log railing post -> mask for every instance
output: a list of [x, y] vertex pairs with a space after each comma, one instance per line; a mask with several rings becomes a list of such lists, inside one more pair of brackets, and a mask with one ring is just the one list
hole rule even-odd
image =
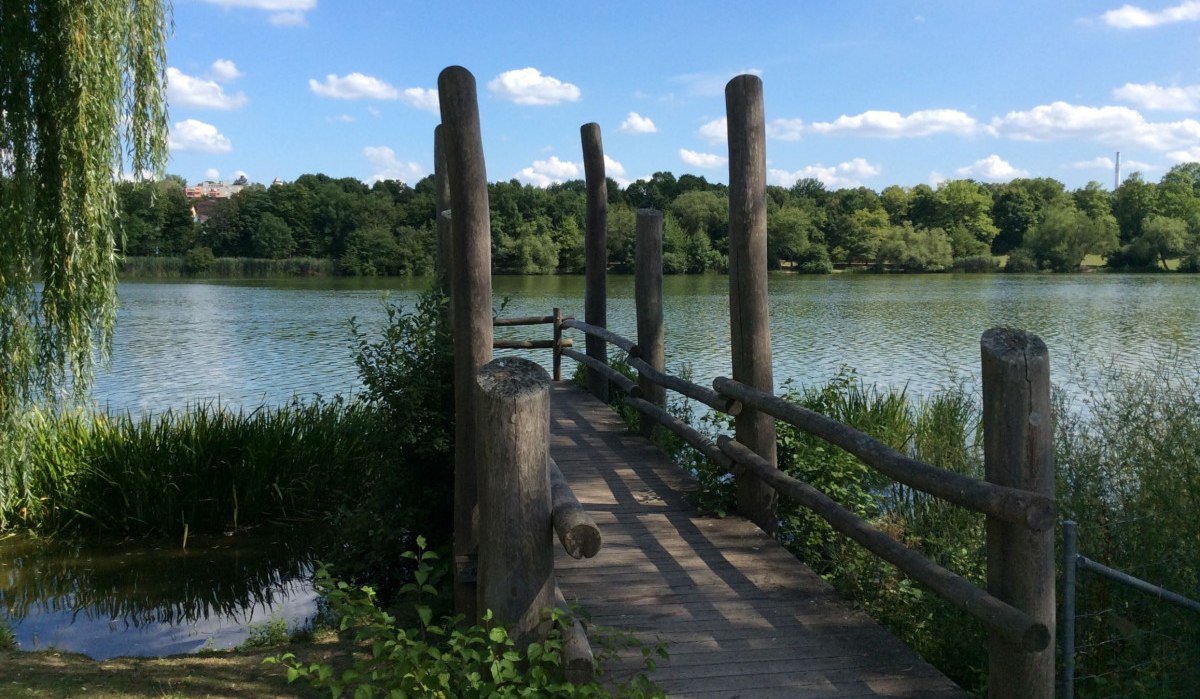
[[[987, 481], [1054, 497], [1054, 452], [1048, 352], [1045, 343], [1035, 335], [1008, 328], [992, 328], [981, 337], [985, 475]], [[1021, 524], [1008, 523], [989, 517], [986, 522], [987, 576], [988, 592], [1039, 620], [1053, 634], [1055, 627], [1055, 547], [1053, 526], [1038, 533]], [[989, 637], [989, 697], [1027, 697], [1031, 699], [1052, 699], [1054, 692], [1054, 637], [1044, 651], [1030, 653], [990, 632]]]
[[[435, 129], [434, 147], [436, 224], [435, 287], [448, 298], [452, 295], [452, 238], [450, 217], [442, 215], [450, 209], [450, 185], [445, 163], [444, 127], [440, 124]], [[448, 303], [446, 321], [447, 327], [453, 327]]]
[[519, 648], [543, 637], [548, 629], [542, 612], [555, 603], [550, 476], [547, 463], [549, 439], [550, 377], [539, 364], [519, 357], [500, 357], [488, 363], [477, 372], [474, 386], [476, 405], [474, 430], [487, 438], [478, 440], [479, 496], [478, 610], [491, 609], [497, 622], [510, 630]]
[[562, 323], [563, 319], [561, 308], [555, 307], [553, 310], [553, 379], [556, 383], [562, 381], [561, 363], [563, 346], [562, 343]]
[[[665, 372], [665, 357], [663, 311], [662, 249], [663, 217], [661, 212], [650, 209], [638, 209], [636, 223], [635, 261], [635, 299], [638, 355], [641, 359], [660, 372]], [[639, 380], [642, 398], [659, 407], [665, 408], [666, 396], [665, 388], [643, 376]], [[641, 433], [648, 437], [653, 431], [655, 422], [644, 417], [641, 421]]]
[[477, 551], [477, 497], [476, 468], [474, 392], [475, 371], [492, 359], [493, 330], [492, 325], [490, 225], [487, 182], [478, 109], [475, 78], [464, 68], [452, 65], [441, 72], [438, 82], [447, 178], [449, 182], [453, 266], [452, 283], [454, 347], [455, 443], [454, 546], [456, 611], [472, 622], [477, 619], [474, 566], [471, 562]]
[[[595, 122], [581, 126], [581, 133], [586, 189], [585, 268], [585, 281], [584, 322], [600, 327], [607, 327], [606, 308], [607, 246], [607, 190], [604, 157], [600, 128]], [[587, 373], [588, 388], [593, 395], [604, 402], [608, 402], [608, 381], [602, 374], [590, 368]], [[586, 355], [607, 365], [607, 347], [603, 338], [587, 335], [586, 340]]]
[[[755, 75], [741, 75], [730, 81], [726, 88], [729, 164], [729, 263], [732, 371], [732, 379], [773, 394], [771, 339], [768, 321], [765, 126], [762, 81]], [[777, 497], [774, 490], [749, 473], [737, 475], [737, 497], [739, 511], [770, 535], [777, 527], [775, 509]], [[747, 407], [735, 419], [736, 438], [772, 465], [776, 464], [776, 429], [772, 416]]]

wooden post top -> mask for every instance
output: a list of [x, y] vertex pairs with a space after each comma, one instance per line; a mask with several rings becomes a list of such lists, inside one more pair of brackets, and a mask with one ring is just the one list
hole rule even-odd
[[518, 357], [500, 357], [484, 365], [477, 373], [476, 382], [480, 390], [499, 399], [516, 401], [548, 390], [551, 382], [549, 375], [542, 366], [530, 360]]

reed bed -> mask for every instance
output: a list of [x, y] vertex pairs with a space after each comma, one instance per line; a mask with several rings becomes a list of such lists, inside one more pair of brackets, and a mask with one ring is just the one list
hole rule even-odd
[[5, 523], [43, 532], [74, 531], [122, 535], [155, 533], [182, 536], [190, 532], [228, 531], [280, 517], [311, 516], [327, 511], [389, 459], [379, 437], [381, 413], [365, 403], [332, 400], [245, 412], [228, 410], [217, 404], [204, 404], [151, 416], [111, 415], [76, 410], [35, 412], [27, 424], [30, 434], [24, 454], [8, 461], [0, 513]]
[[122, 278], [141, 279], [220, 278], [278, 278], [324, 276], [334, 276], [337, 272], [335, 262], [329, 259], [306, 257], [276, 259], [256, 258], [215, 258], [209, 268], [202, 272], [194, 273], [189, 272], [182, 256], [145, 256], [141, 257], [126, 257], [121, 261], [119, 273]]

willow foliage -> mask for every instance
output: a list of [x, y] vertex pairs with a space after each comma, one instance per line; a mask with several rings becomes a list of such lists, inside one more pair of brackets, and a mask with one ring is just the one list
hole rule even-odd
[[124, 172], [160, 171], [166, 156], [165, 42], [169, 26], [169, 7], [161, 0], [3, 0], [0, 4], [0, 441], [11, 444], [12, 428], [24, 407], [41, 398], [61, 396], [68, 385], [81, 392], [89, 386], [96, 357], [104, 355], [110, 346], [116, 306], [115, 180]]

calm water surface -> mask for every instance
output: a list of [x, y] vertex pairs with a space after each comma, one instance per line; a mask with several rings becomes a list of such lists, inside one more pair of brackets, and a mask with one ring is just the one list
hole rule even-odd
[[[1039, 334], [1050, 348], [1052, 373], [1057, 383], [1066, 384], [1081, 371], [1094, 372], [1104, 365], [1141, 366], [1167, 356], [1193, 359], [1200, 351], [1200, 278], [1188, 275], [835, 275], [827, 277], [773, 276], [769, 287], [776, 382], [822, 383], [845, 367], [853, 367], [865, 381], [925, 394], [955, 379], [973, 380], [979, 373], [979, 337], [986, 328], [1008, 324]], [[352, 315], [370, 327], [381, 322], [383, 297], [411, 307], [424, 280], [288, 280], [266, 282], [200, 283], [122, 283], [120, 315], [111, 369], [100, 373], [93, 396], [99, 405], [113, 411], [159, 410], [208, 400], [248, 408], [316, 395], [359, 391], [348, 328]], [[665, 279], [665, 318], [668, 367], [677, 371], [687, 365], [701, 384], [730, 371], [727, 276], [686, 276]], [[495, 277], [494, 303], [505, 315], [543, 315], [556, 306], [582, 316], [583, 279], [579, 277]], [[609, 280], [609, 328], [631, 337], [635, 335], [632, 277], [612, 276]], [[498, 329], [497, 337], [550, 337], [549, 326]], [[548, 351], [530, 355], [548, 363]]]
[[[906, 276], [838, 275], [827, 277], [773, 276], [769, 288], [776, 383], [821, 384], [850, 366], [866, 381], [923, 395], [958, 380], [977, 383], [980, 333], [991, 326], [1010, 325], [1039, 334], [1049, 345], [1053, 378], [1070, 392], [1072, 379], [1110, 365], [1138, 368], [1172, 357], [1195, 363], [1200, 357], [1200, 277], [1177, 275], [1090, 275], [1063, 276], [955, 275]], [[99, 373], [93, 393], [96, 404], [111, 411], [158, 411], [207, 401], [244, 409], [359, 390], [349, 328], [351, 316], [370, 329], [382, 324], [384, 298], [411, 308], [425, 280], [285, 280], [214, 283], [121, 283], [119, 320], [111, 367]], [[237, 644], [246, 637], [246, 623], [281, 617], [295, 625], [315, 610], [306, 559], [275, 542], [242, 541], [195, 542], [186, 555], [175, 546], [122, 545], [102, 550], [49, 548], [18, 539], [0, 543], [0, 608], [15, 625], [23, 649], [54, 646], [102, 657], [123, 654], [161, 654]], [[677, 372], [688, 367], [700, 384], [730, 372], [727, 276], [690, 276], [665, 279], [665, 315], [668, 367]], [[505, 315], [547, 315], [555, 307], [582, 316], [583, 279], [578, 277], [496, 277], [494, 303]], [[636, 336], [632, 277], [609, 277], [609, 327], [629, 337]], [[497, 337], [550, 337], [550, 327], [497, 329]], [[529, 355], [548, 364], [548, 351]]]

